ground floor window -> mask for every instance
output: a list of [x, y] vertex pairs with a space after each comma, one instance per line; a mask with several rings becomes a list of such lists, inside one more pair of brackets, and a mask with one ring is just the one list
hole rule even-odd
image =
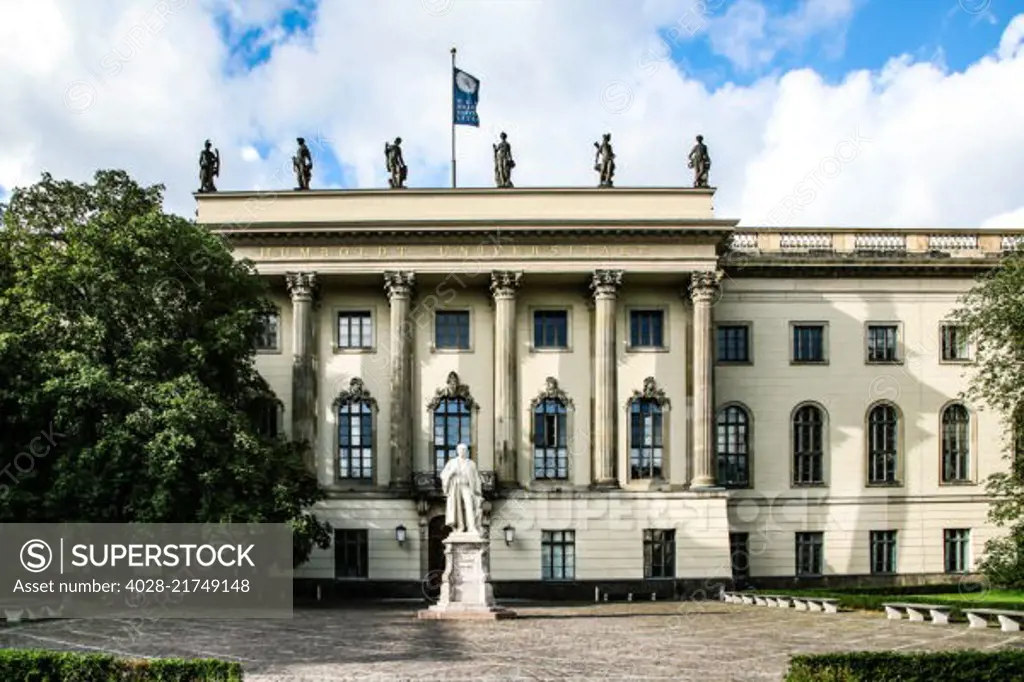
[[733, 581], [737, 583], [744, 583], [749, 579], [750, 573], [749, 569], [750, 565], [749, 556], [749, 533], [730, 533], [729, 537], [730, 545], [731, 567]]
[[884, 531], [870, 531], [870, 557], [871, 573], [876, 574], [890, 574], [896, 572], [896, 530], [888, 530]]
[[644, 579], [661, 578], [675, 578], [675, 530], [645, 529], [643, 538], [644, 548]]
[[798, 532], [796, 536], [796, 576], [816, 576], [823, 574], [823, 532]]
[[368, 578], [368, 531], [352, 529], [335, 529], [334, 537], [335, 578]]
[[950, 573], [963, 573], [969, 571], [969, 559], [970, 531], [966, 529], [945, 529], [944, 534], [944, 554], [945, 572]]
[[561, 530], [559, 531], [542, 531], [542, 549], [541, 564], [543, 580], [571, 580], [575, 578], [575, 533], [571, 530]]

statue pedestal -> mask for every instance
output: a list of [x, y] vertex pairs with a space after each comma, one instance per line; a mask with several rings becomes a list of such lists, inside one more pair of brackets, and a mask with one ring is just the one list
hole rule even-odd
[[444, 541], [446, 562], [438, 603], [418, 612], [418, 619], [435, 620], [449, 619], [466, 620], [495, 620], [515, 617], [515, 612], [496, 605], [493, 595], [493, 589], [489, 582], [489, 540], [475, 533], [452, 532]]

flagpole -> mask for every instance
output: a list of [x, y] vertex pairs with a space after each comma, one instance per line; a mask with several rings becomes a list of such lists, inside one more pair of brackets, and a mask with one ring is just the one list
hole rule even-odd
[[451, 72], [452, 92], [451, 100], [452, 104], [451, 127], [451, 184], [452, 188], [456, 188], [456, 127], [455, 122], [456, 118], [455, 99], [455, 88], [456, 48], [452, 46], [451, 51], [452, 68]]

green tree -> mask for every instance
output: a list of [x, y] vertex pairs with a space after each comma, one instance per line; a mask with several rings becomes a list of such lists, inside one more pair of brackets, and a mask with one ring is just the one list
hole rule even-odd
[[1004, 472], [991, 475], [987, 482], [987, 491], [992, 499], [988, 518], [1006, 533], [989, 541], [979, 567], [994, 585], [1024, 589], [1024, 477], [1022, 439], [1024, 422], [1021, 418], [1024, 404], [1024, 254], [1019, 250], [1010, 254], [986, 276], [982, 277], [964, 298], [955, 314], [956, 323], [964, 326], [976, 348], [976, 361], [966, 397], [996, 411], [1005, 423], [1005, 454], [1008, 464]]
[[259, 412], [278, 400], [254, 367], [254, 344], [268, 305], [265, 286], [249, 261], [236, 261], [224, 241], [199, 225], [162, 211], [163, 186], [142, 187], [121, 171], [99, 171], [92, 183], [76, 184], [44, 175], [39, 183], [13, 192], [0, 228], [0, 521], [59, 522], [291, 523], [295, 531], [294, 563], [305, 561], [314, 546], [329, 546], [329, 528], [308, 511], [324, 494], [302, 462], [305, 445], [260, 434]]

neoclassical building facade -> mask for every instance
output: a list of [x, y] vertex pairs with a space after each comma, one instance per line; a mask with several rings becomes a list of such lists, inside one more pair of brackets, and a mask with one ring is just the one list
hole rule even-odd
[[667, 597], [707, 589], [718, 582], [823, 584], [948, 580], [972, 571], [993, 529], [986, 520], [985, 477], [1004, 466], [1005, 427], [997, 415], [960, 399], [974, 358], [971, 340], [949, 319], [959, 296], [1024, 237], [1021, 232], [823, 228], [747, 229], [713, 215], [713, 189], [570, 189], [444, 189], [221, 192], [197, 195], [197, 220], [221, 235], [269, 281], [278, 312], [267, 319], [256, 362], [284, 405], [263, 428], [311, 444], [309, 461], [329, 495], [316, 511], [335, 528], [335, 543], [296, 571], [301, 588], [324, 599], [335, 596], [418, 596], [436, 589], [442, 564], [443, 506], [436, 474], [462, 441], [484, 475], [492, 575], [497, 597], [594, 598], [595, 592]]

